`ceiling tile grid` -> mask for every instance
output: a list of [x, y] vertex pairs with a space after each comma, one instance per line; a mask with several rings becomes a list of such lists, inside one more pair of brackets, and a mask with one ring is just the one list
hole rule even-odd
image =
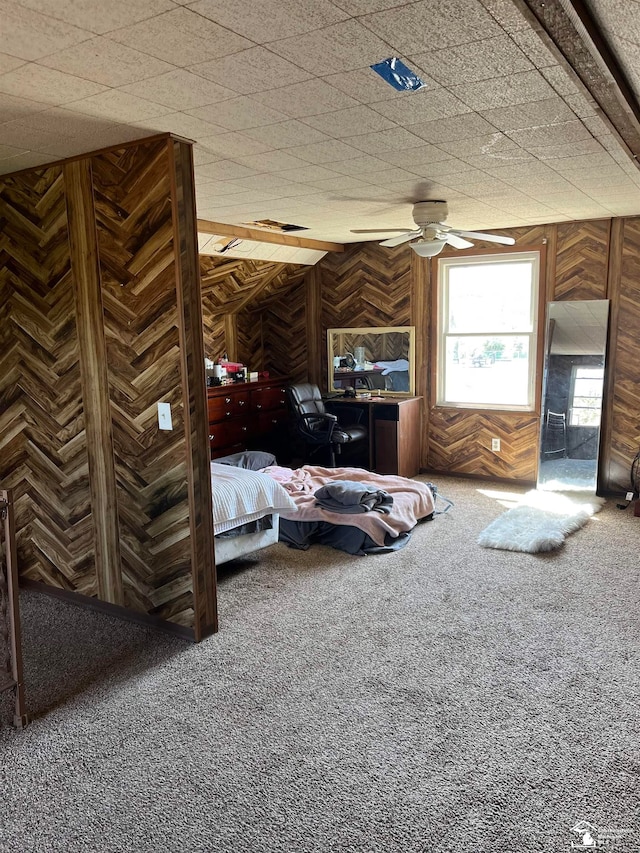
[[[575, 218], [640, 214], [640, 170], [587, 90], [519, 0], [257, 0], [249, 5], [233, 0], [31, 0], [0, 0], [0, 171], [5, 173], [161, 131], [193, 139], [199, 216], [232, 224], [267, 217], [307, 225], [306, 237], [344, 242], [363, 239], [350, 228], [412, 226], [410, 202], [439, 193], [450, 200], [449, 225], [467, 228], [504, 227]], [[640, 3], [620, 0], [587, 0], [587, 4], [633, 86], [640, 86]], [[424, 86], [416, 92], [395, 90], [369, 67], [395, 55], [421, 76]]]

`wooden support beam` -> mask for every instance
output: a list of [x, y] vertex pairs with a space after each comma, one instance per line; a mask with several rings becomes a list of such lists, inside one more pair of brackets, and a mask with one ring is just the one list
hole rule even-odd
[[302, 237], [298, 237], [288, 233], [281, 233], [247, 227], [214, 222], [198, 218], [197, 223], [198, 232], [215, 235], [235, 237], [251, 241], [276, 244], [293, 247], [310, 249], [319, 251], [344, 252], [345, 248], [343, 244], [315, 240]]

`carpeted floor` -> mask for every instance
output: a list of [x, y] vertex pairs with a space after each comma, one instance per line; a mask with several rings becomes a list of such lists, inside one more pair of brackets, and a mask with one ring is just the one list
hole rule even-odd
[[557, 551], [535, 555], [479, 548], [477, 534], [510, 505], [499, 500], [507, 486], [431, 477], [456, 506], [417, 529], [409, 546], [396, 553], [358, 558], [317, 546], [304, 554], [279, 545], [223, 574], [220, 585], [221, 633], [196, 646], [32, 593], [21, 595], [28, 694], [37, 719], [23, 732], [0, 728], [0, 851], [79, 851], [199, 851], [209, 853], [323, 853], [328, 850], [367, 853], [513, 853], [569, 850], [576, 821], [633, 830], [617, 851], [638, 850], [640, 831], [640, 594], [638, 556], [639, 519], [616, 509], [614, 500]]

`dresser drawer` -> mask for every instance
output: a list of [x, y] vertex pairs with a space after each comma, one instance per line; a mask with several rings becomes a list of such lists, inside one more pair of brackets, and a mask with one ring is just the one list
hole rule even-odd
[[261, 412], [258, 416], [257, 422], [259, 433], [266, 433], [278, 428], [282, 428], [288, 424], [289, 420], [289, 416], [287, 410], [273, 410], [275, 411]]
[[251, 395], [251, 408], [256, 412], [263, 412], [286, 408], [286, 393], [284, 388], [279, 385], [275, 385], [258, 389], [252, 390]]
[[254, 425], [251, 418], [248, 416], [234, 419], [225, 423], [227, 442], [229, 444], [245, 443], [254, 434]]
[[229, 443], [228, 440], [228, 424], [224, 422], [209, 424], [209, 436], [210, 448], [213, 450], [222, 447]]
[[248, 390], [238, 393], [233, 393], [221, 396], [211, 397], [208, 398], [208, 418], [209, 422], [226, 420], [228, 418], [242, 415], [249, 410], [250, 394]]

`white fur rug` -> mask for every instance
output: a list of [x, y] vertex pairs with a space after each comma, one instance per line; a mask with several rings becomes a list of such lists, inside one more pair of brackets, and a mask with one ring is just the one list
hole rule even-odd
[[592, 515], [599, 511], [605, 500], [588, 493], [556, 493], [532, 490], [524, 495], [520, 503], [497, 518], [481, 533], [477, 541], [482, 547], [530, 553], [549, 551], [559, 548], [567, 536], [584, 525]]

